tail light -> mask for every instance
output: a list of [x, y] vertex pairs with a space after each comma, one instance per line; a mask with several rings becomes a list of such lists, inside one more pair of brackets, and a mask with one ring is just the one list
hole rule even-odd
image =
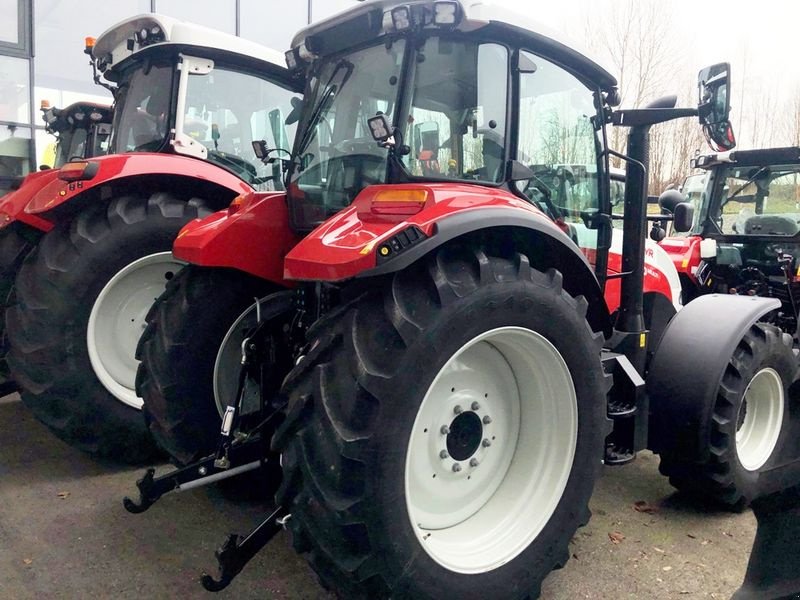
[[99, 168], [99, 164], [95, 162], [79, 161], [65, 164], [59, 171], [58, 178], [64, 181], [71, 182], [91, 179], [96, 175]]

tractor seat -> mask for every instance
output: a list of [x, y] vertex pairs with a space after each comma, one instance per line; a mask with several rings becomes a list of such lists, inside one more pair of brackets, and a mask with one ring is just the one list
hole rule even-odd
[[744, 224], [744, 233], [747, 235], [779, 235], [792, 236], [798, 233], [800, 229], [796, 221], [787, 217], [778, 215], [755, 215], [748, 218]]

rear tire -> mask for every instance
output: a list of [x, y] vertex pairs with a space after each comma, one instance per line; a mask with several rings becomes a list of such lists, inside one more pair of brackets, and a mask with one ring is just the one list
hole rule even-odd
[[10, 352], [8, 356], [11, 371], [22, 390], [22, 399], [34, 415], [65, 441], [85, 451], [119, 461], [135, 463], [153, 458], [159, 453], [146, 429], [133, 388], [135, 343], [141, 333], [145, 313], [175, 270], [170, 253], [176, 234], [189, 220], [208, 213], [202, 200], [181, 201], [163, 192], [149, 197], [125, 196], [88, 208], [69, 223], [60, 225], [44, 236], [34, 252], [26, 258], [16, 280], [14, 298], [6, 313]]
[[589, 521], [588, 501], [600, 468], [607, 425], [604, 396], [609, 386], [600, 363], [601, 334], [593, 334], [585, 318], [587, 303], [562, 291], [560, 273], [533, 271], [524, 255], [499, 258], [466, 248], [446, 248], [385, 280], [317, 324], [309, 333], [310, 350], [284, 382], [284, 391], [290, 396], [286, 419], [272, 441], [281, 454], [285, 478], [276, 500], [293, 514], [288, 522], [295, 548], [304, 553], [324, 585], [346, 598], [441, 598], [443, 591], [456, 598], [537, 598], [543, 578], [569, 559], [568, 543], [578, 526]]
[[[792, 383], [797, 369], [797, 361], [792, 350], [792, 338], [772, 325], [758, 323], [753, 325], [739, 343], [723, 375], [708, 421], [697, 426], [710, 432], [708, 457], [687, 456], [683, 448], [660, 447], [660, 472], [669, 478], [671, 484], [678, 489], [701, 499], [716, 501], [738, 510], [748, 505], [758, 493], [759, 473], [773, 465], [771, 459], [780, 443], [789, 415], [789, 387]], [[663, 439], [676, 439], [664, 434]], [[654, 414], [654, 422], [658, 422], [658, 415]], [[687, 435], [693, 437], [691, 430]]]
[[[149, 429], [161, 447], [166, 450], [177, 464], [189, 464], [215, 451], [221, 423], [221, 411], [234, 400], [242, 341], [248, 329], [255, 324], [254, 299], [274, 294], [278, 288], [266, 281], [232, 269], [206, 268], [189, 265], [185, 267], [168, 283], [165, 291], [147, 314], [147, 327], [138, 344], [136, 357], [141, 361], [136, 377], [136, 390], [144, 402], [144, 412]], [[291, 307], [288, 292], [262, 303], [263, 316], [267, 319], [284, 307]], [[215, 378], [215, 369], [222, 342], [231, 354], [220, 368], [223, 372]], [[289, 350], [278, 353], [285, 364], [280, 378], [289, 370]]]
[[4, 315], [13, 286], [14, 281], [24, 259], [33, 250], [34, 244], [19, 233], [15, 223], [0, 231], [0, 299], [3, 303], [2, 308], [3, 316], [0, 320], [0, 397], [17, 391], [18, 387], [11, 377], [6, 358], [8, 347], [5, 329], [5, 320]]

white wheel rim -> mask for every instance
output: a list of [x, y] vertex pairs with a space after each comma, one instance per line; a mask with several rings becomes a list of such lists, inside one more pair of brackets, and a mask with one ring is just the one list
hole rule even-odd
[[741, 464], [747, 471], [754, 471], [762, 467], [772, 455], [781, 432], [784, 414], [784, 390], [780, 375], [773, 368], [764, 368], [756, 373], [747, 386], [737, 417], [736, 450]]
[[[235, 321], [226, 334], [218, 351], [214, 366], [213, 381], [214, 397], [220, 416], [224, 414], [226, 407], [235, 401], [235, 396], [238, 385], [238, 378], [241, 367], [241, 360], [242, 352], [241, 345], [247, 332], [256, 325], [256, 307], [254, 302]], [[242, 408], [244, 414], [257, 410], [259, 406], [258, 390], [251, 387], [245, 390]]]
[[136, 346], [146, 325], [145, 318], [154, 301], [164, 290], [168, 279], [185, 264], [176, 260], [169, 251], [143, 257], [129, 264], [112, 277], [98, 295], [91, 310], [87, 331], [88, 353], [94, 372], [104, 387], [122, 403], [140, 410], [144, 402], [135, 393], [135, 377], [139, 361], [135, 359]]
[[[435, 378], [422, 401], [413, 426], [406, 455], [405, 492], [409, 519], [424, 550], [438, 563], [451, 571], [474, 574], [490, 571], [514, 559], [534, 541], [555, 512], [569, 479], [577, 443], [578, 420], [576, 395], [568, 367], [557, 349], [545, 337], [522, 327], [502, 327], [481, 334], [463, 346], [448, 361]], [[462, 458], [475, 446], [475, 417], [482, 424], [479, 447], [467, 458]], [[447, 449], [458, 450], [460, 456], [441, 457], [441, 451]], [[441, 433], [443, 424], [451, 428], [448, 435]], [[462, 468], [454, 472], [456, 463]]]

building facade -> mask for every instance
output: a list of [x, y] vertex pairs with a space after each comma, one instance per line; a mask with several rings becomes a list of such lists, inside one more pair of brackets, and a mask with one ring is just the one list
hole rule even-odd
[[287, 49], [294, 32], [307, 24], [354, 4], [356, 0], [120, 0], [98, 3], [85, 0], [0, 0], [0, 189], [6, 187], [11, 180], [36, 168], [53, 139], [45, 132], [39, 110], [42, 99], [59, 108], [81, 99], [111, 103], [110, 93], [93, 83], [88, 57], [83, 53], [85, 36], [96, 37], [113, 24], [136, 14], [156, 12], [217, 29], [249, 39], [282, 52]]

